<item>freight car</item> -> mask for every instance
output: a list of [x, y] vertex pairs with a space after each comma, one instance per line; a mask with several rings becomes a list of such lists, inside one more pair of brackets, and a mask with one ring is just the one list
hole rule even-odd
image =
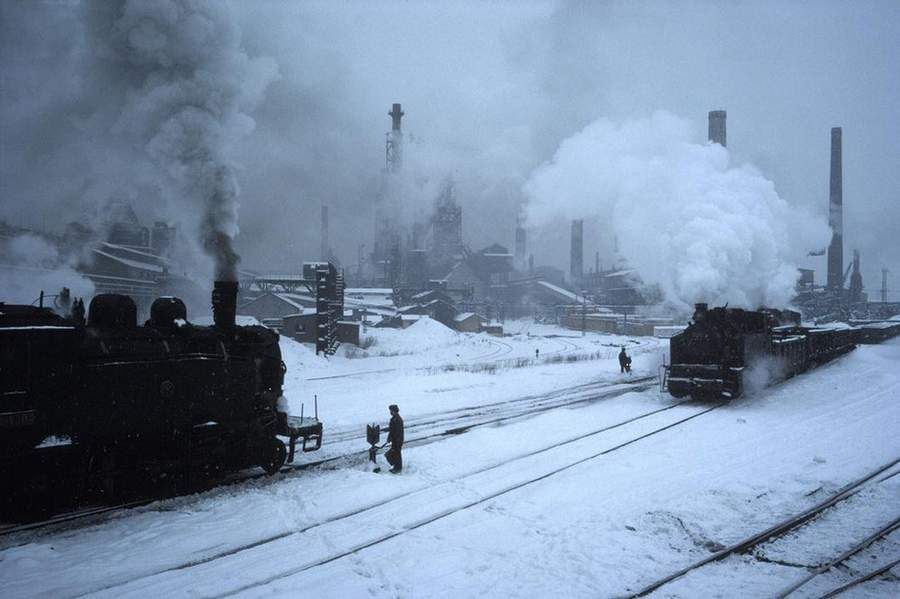
[[877, 344], [900, 335], [900, 321], [893, 320], [887, 321], [865, 322], [857, 324], [854, 328], [854, 338], [856, 343], [861, 344]]
[[267, 473], [277, 472], [286, 461], [287, 449], [278, 435], [289, 436], [291, 458], [296, 440], [302, 439], [304, 451], [320, 448], [323, 425], [315, 418], [290, 418], [283, 409], [282, 385], [285, 371], [276, 333], [261, 326], [235, 326], [237, 282], [217, 281], [212, 296], [214, 326], [192, 326], [188, 321], [184, 302], [174, 297], [159, 298], [152, 304], [149, 321], [139, 327], [135, 302], [127, 296], [106, 294], [92, 298], [86, 324], [82, 318], [62, 318], [48, 309], [0, 303], [0, 476], [12, 504], [62, 487], [115, 496], [175, 481], [181, 491], [192, 481], [213, 479], [231, 471], [260, 465]]
[[741, 396], [750, 377], [764, 385], [782, 380], [839, 356], [855, 347], [852, 328], [847, 327], [813, 328], [801, 326], [798, 312], [770, 310], [752, 311], [723, 307], [710, 309], [703, 303], [696, 305], [692, 323], [682, 332], [672, 337], [670, 343], [670, 359], [666, 379], [666, 387], [673, 396], [701, 399], [732, 399]]

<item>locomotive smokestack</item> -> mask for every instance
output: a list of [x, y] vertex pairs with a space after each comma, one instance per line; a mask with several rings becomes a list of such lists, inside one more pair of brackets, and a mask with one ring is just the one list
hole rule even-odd
[[234, 327], [236, 323], [236, 310], [238, 287], [237, 281], [226, 281], [220, 280], [214, 282], [214, 288], [212, 294], [213, 319], [216, 327], [222, 329], [230, 329]]
[[833, 233], [831, 243], [828, 249], [827, 258], [827, 287], [833, 289], [839, 289], [843, 287], [843, 255], [842, 232], [842, 130], [839, 126], [831, 129], [830, 191], [829, 212], [829, 224]]
[[717, 143], [726, 148], [726, 110], [715, 110], [708, 113], [708, 138], [710, 142]]

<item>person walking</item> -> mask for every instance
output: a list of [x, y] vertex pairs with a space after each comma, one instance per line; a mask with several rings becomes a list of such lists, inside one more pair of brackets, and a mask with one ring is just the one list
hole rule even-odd
[[386, 443], [391, 443], [391, 447], [385, 454], [385, 458], [392, 467], [389, 472], [396, 474], [402, 472], [402, 447], [404, 440], [404, 425], [402, 417], [399, 414], [399, 407], [395, 404], [390, 404], [389, 409], [391, 416], [388, 435]]
[[630, 369], [631, 359], [627, 354], [624, 346], [623, 346], [618, 356], [619, 361], [620, 365], [620, 373], [630, 373]]

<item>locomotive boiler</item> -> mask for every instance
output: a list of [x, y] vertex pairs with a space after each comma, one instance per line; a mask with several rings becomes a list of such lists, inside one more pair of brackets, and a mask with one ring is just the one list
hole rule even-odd
[[849, 327], [801, 327], [799, 313], [787, 310], [762, 309], [755, 311], [724, 307], [709, 309], [705, 303], [696, 304], [692, 321], [684, 331], [670, 339], [670, 360], [665, 384], [673, 396], [726, 400], [741, 397], [751, 376], [761, 386], [782, 380], [839, 356], [855, 347], [853, 333]]
[[288, 449], [278, 435], [289, 436], [291, 458], [295, 441], [301, 438], [306, 452], [321, 447], [322, 425], [316, 418], [292, 419], [283, 409], [284, 368], [277, 333], [262, 326], [236, 326], [237, 282], [216, 281], [212, 295], [213, 326], [194, 326], [188, 321], [185, 305], [179, 298], [162, 297], [152, 303], [149, 321], [139, 326], [135, 301], [124, 295], [104, 294], [93, 297], [86, 319], [60, 317], [48, 309], [0, 303], [0, 449], [0, 473], [14, 503], [16, 494], [30, 498], [63, 484], [82, 491], [116, 496], [161, 485], [189, 488], [192, 481], [215, 479], [225, 473], [258, 465], [270, 474], [278, 471], [286, 461]]

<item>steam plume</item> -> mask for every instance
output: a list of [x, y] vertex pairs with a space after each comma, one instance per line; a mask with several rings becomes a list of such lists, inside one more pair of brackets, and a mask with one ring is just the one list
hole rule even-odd
[[73, 264], [76, 259], [61, 254], [55, 245], [38, 236], [30, 234], [23, 234], [8, 238], [0, 238], [0, 296], [0, 300], [11, 303], [32, 304], [42, 289], [52, 296], [66, 286], [70, 289], [73, 297], [91, 297], [95, 291], [93, 283], [75, 270]]
[[757, 308], [761, 305], [784, 306], [790, 302], [798, 274], [797, 266], [809, 250], [826, 245], [830, 234], [826, 223], [787, 204], [775, 191], [773, 183], [751, 166], [729, 167], [729, 154], [720, 145], [692, 143], [689, 123], [670, 114], [658, 111], [650, 118], [615, 123], [602, 118], [561, 143], [552, 161], [536, 169], [524, 187], [530, 199], [529, 216], [534, 224], [542, 224], [559, 215], [569, 218], [596, 217], [612, 220], [622, 253], [646, 280], [660, 284], [669, 302], [682, 309], [697, 301]]
[[229, 152], [235, 143], [253, 130], [255, 123], [249, 114], [261, 99], [267, 86], [278, 77], [277, 65], [269, 58], [250, 58], [241, 47], [241, 35], [225, 4], [191, 0], [143, 1], [127, 0], [110, 5], [101, 2], [98, 12], [104, 13], [93, 30], [98, 62], [116, 72], [126, 87], [113, 131], [130, 139], [166, 179], [177, 211], [202, 214], [199, 220], [199, 244], [215, 261], [216, 279], [236, 280], [238, 257], [232, 245], [238, 231], [237, 220], [239, 190]]

